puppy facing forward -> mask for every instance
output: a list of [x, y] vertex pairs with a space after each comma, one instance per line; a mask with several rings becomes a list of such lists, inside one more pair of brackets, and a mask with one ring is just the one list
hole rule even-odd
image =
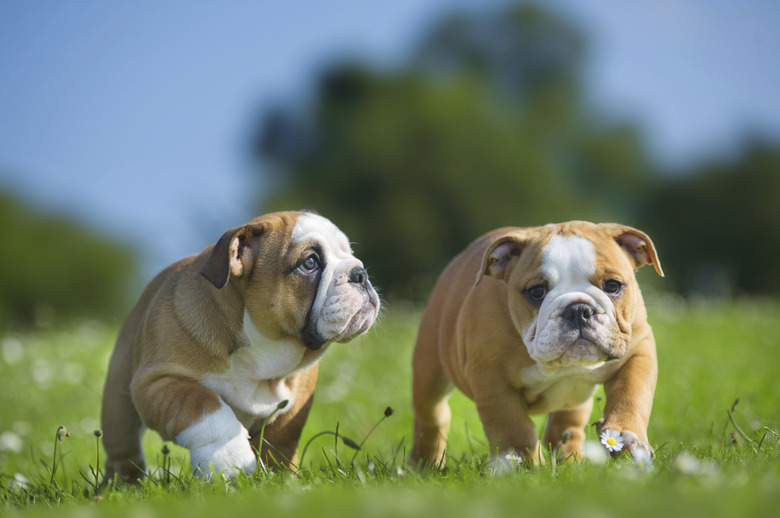
[[[313, 400], [318, 362], [331, 342], [346, 342], [370, 329], [381, 306], [361, 261], [354, 257], [347, 237], [328, 219], [310, 212], [280, 212], [265, 215], [224, 233], [214, 246], [170, 266], [149, 283], [121, 330], [110, 363], [103, 399], [102, 420], [104, 445], [107, 452], [106, 481], [120, 478], [134, 482], [142, 476], [145, 466], [140, 437], [145, 427], [190, 450], [192, 465], [199, 474], [222, 473], [226, 476], [255, 471], [258, 459], [294, 464], [298, 442]], [[261, 424], [285, 399], [289, 402], [268, 421], [264, 436], [274, 448], [259, 444]]]
[[[531, 461], [538, 460], [539, 443], [536, 428], [529, 415], [549, 413], [543, 444], [545, 448], [560, 447], [561, 458], [580, 455], [597, 385], [604, 384], [606, 399], [603, 418], [597, 425], [598, 434], [608, 430], [621, 435], [627, 449], [643, 448], [650, 454], [647, 433], [657, 375], [655, 343], [634, 273], [641, 265], [652, 264], [659, 275], [664, 276], [653, 245], [647, 234], [626, 226], [577, 221], [534, 228], [501, 228], [480, 237], [452, 261], [439, 278], [423, 316], [413, 357], [414, 442], [410, 462], [443, 466], [451, 415], [447, 400], [454, 386], [474, 401], [493, 454], [514, 452]], [[563, 436], [568, 430], [571, 438], [561, 446]]]

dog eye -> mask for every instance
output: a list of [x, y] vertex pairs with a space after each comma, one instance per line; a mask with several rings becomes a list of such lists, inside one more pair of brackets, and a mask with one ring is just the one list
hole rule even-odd
[[532, 303], [538, 303], [543, 300], [547, 293], [547, 287], [544, 285], [536, 285], [526, 290], [526, 295]]
[[310, 274], [318, 270], [320, 266], [319, 261], [316, 255], [312, 254], [302, 261], [299, 267], [300, 271], [306, 274]]
[[612, 279], [613, 280], [608, 280], [604, 281], [602, 289], [606, 293], [610, 295], [615, 295], [619, 294], [622, 290], [624, 286], [620, 281]]

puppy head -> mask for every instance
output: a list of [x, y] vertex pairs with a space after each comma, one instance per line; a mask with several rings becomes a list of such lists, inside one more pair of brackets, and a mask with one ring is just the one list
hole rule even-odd
[[280, 341], [293, 340], [315, 350], [332, 341], [345, 342], [368, 330], [375, 320], [379, 310], [379, 299], [360, 260], [354, 256], [347, 237], [328, 219], [312, 212], [285, 212], [268, 214], [223, 234], [201, 269], [201, 273], [216, 289], [223, 289], [230, 283], [240, 292], [251, 322], [266, 339]]
[[623, 225], [571, 222], [563, 224], [511, 231], [492, 242], [484, 253], [477, 284], [485, 274], [507, 283], [509, 310], [516, 328], [520, 331], [531, 358], [549, 368], [573, 365], [596, 367], [606, 361], [620, 359], [628, 352], [632, 343], [632, 327], [637, 310], [641, 304], [641, 294], [634, 276], [635, 270], [645, 264], [653, 264], [659, 275], [664, 276], [650, 237], [640, 231]]

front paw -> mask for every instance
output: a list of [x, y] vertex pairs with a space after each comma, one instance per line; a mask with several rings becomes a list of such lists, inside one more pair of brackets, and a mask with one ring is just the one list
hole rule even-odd
[[636, 433], [627, 430], [619, 431], [608, 429], [604, 429], [600, 435], [600, 441], [613, 456], [617, 456], [624, 451], [628, 451], [631, 456], [635, 458], [640, 457], [654, 456], [654, 451], [648, 443], [640, 439]]
[[232, 410], [224, 405], [220, 410], [205, 416], [176, 436], [176, 443], [189, 449], [192, 463], [197, 475], [211, 478], [212, 473], [222, 473], [227, 478], [232, 478], [242, 471], [250, 474], [256, 470], [257, 458], [249, 442], [249, 433], [236, 418]]
[[645, 456], [654, 456], [654, 450], [648, 443], [638, 438], [638, 435], [630, 431], [623, 430], [621, 434], [630, 454], [635, 458], [640, 455]]
[[257, 464], [257, 458], [246, 437], [237, 436], [221, 444], [210, 444], [190, 450], [192, 464], [197, 475], [210, 479], [213, 473], [221, 473], [224, 478], [233, 479], [242, 471], [248, 474], [255, 472]]

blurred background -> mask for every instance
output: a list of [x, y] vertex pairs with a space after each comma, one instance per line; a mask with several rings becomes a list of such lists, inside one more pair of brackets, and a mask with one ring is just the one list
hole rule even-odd
[[269, 2], [102, 1], [0, 2], [0, 327], [44, 326], [59, 319], [81, 317], [121, 322], [145, 283], [161, 268], [216, 241], [222, 232], [267, 211], [313, 207], [345, 230], [390, 305], [403, 300], [421, 304], [447, 261], [482, 232], [504, 225], [528, 226], [572, 219], [623, 222], [647, 231], [655, 242], [668, 277], [656, 285], [686, 296], [719, 298], [780, 293], [780, 30], [780, 3], [772, 1], [686, 0], [618, 3], [601, 0], [557, 0], [536, 3], [480, 0]]

